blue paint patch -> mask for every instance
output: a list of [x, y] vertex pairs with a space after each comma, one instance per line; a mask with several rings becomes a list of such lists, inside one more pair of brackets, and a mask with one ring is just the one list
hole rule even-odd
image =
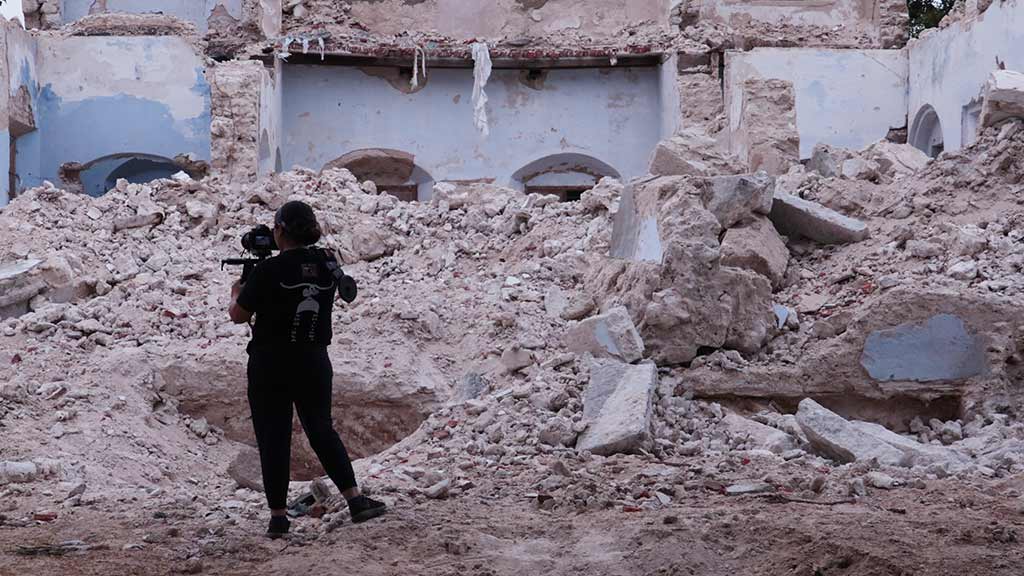
[[[5, 206], [9, 203], [10, 197], [10, 193], [9, 178], [5, 176], [10, 172], [10, 154], [0, 154], [0, 207]], [[0, 133], [0, 140], [9, 142], [10, 138], [10, 134], [8, 130], [2, 130]]]
[[960, 318], [946, 313], [931, 317], [925, 324], [903, 324], [891, 329], [877, 331], [870, 334], [865, 342], [861, 363], [873, 379], [881, 381], [916, 381], [921, 382], [965, 379], [987, 373], [987, 363], [983, 346], [974, 335], [970, 334]]
[[[42, 151], [40, 169], [42, 177], [56, 182], [60, 165], [72, 161], [86, 163], [95, 159], [116, 154], [135, 153], [172, 158], [179, 154], [193, 154], [197, 159], [210, 160], [210, 115], [208, 105], [199, 117], [179, 120], [174, 118], [168, 106], [160, 102], [123, 95], [93, 98], [75, 102], [65, 102], [47, 85], [41, 91], [39, 102], [39, 132], [45, 145]], [[208, 87], [203, 80], [197, 88], [206, 90], [208, 104]]]

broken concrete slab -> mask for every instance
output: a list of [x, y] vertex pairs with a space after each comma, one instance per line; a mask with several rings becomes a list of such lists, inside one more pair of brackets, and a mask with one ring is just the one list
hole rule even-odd
[[964, 323], [959, 317], [948, 314], [940, 314], [932, 317], [922, 324], [906, 323], [890, 329], [874, 331], [866, 338], [860, 363], [873, 379], [883, 381], [899, 381], [908, 380], [921, 382], [951, 380], [960, 380], [983, 374], [987, 371], [987, 361], [983, 344], [968, 331]]
[[718, 176], [707, 179], [702, 194], [702, 199], [707, 210], [715, 216], [722, 228], [729, 228], [758, 214], [768, 215], [772, 210], [775, 179], [762, 171], [752, 174], [725, 176]]
[[14, 262], [0, 264], [0, 319], [20, 316], [29, 312], [29, 302], [45, 289], [45, 283], [41, 280], [35, 278], [30, 274], [44, 262], [37, 259], [27, 259]]
[[614, 358], [627, 362], [634, 362], [641, 359], [644, 353], [644, 344], [626, 308], [619, 305], [607, 312], [581, 321], [569, 329], [566, 335], [566, 344], [570, 350], [579, 354], [588, 353], [598, 358]]
[[784, 279], [790, 255], [789, 251], [771, 222], [767, 218], [759, 217], [746, 226], [728, 229], [721, 245], [721, 265], [747, 269], [758, 273], [768, 278], [775, 290], [779, 289]]
[[762, 424], [734, 413], [730, 413], [723, 418], [722, 423], [734, 437], [745, 437], [750, 445], [756, 449], [762, 449], [779, 454], [798, 448], [796, 438], [776, 428]]
[[811, 399], [807, 398], [801, 401], [796, 416], [798, 424], [806, 436], [813, 450], [826, 457], [845, 463], [875, 459], [880, 465], [905, 466], [907, 459], [903, 452], [876, 437], [853, 426], [850, 422]]
[[634, 452], [649, 445], [651, 438], [650, 428], [654, 393], [657, 387], [657, 367], [651, 362], [635, 365], [626, 364], [616, 360], [594, 359], [591, 364], [590, 381], [584, 393], [584, 418], [589, 426], [579, 437], [576, 444], [577, 450], [603, 455], [625, 452]]
[[912, 439], [905, 437], [878, 424], [860, 421], [849, 421], [850, 425], [855, 429], [870, 435], [904, 453], [907, 458], [904, 463], [909, 467], [916, 466], [926, 466], [937, 463], [962, 460], [962, 456], [947, 448], [920, 443]]
[[1011, 70], [995, 70], [990, 75], [983, 89], [983, 103], [979, 125], [981, 129], [997, 125], [1003, 121], [1012, 118], [1024, 118], [1024, 73]]
[[869, 237], [869, 231], [865, 223], [843, 215], [817, 203], [784, 193], [775, 193], [770, 217], [777, 230], [786, 236], [802, 236], [826, 244], [837, 244], [863, 241]]
[[697, 130], [686, 130], [673, 137], [659, 142], [652, 155], [649, 170], [651, 174], [661, 176], [679, 175], [710, 176], [717, 174], [732, 174], [737, 172], [738, 159], [718, 149], [718, 145], [714, 139]]

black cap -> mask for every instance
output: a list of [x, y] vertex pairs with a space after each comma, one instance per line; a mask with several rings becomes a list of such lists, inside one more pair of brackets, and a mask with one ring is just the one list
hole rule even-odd
[[303, 230], [317, 225], [317, 220], [313, 209], [306, 203], [299, 201], [289, 201], [280, 207], [275, 215], [275, 225], [282, 226], [286, 231], [293, 230]]

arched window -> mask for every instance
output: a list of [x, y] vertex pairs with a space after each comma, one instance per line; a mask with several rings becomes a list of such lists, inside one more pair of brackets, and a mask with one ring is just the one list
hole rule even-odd
[[125, 179], [131, 183], [140, 184], [163, 178], [169, 178], [175, 173], [188, 170], [171, 159], [165, 157], [146, 154], [124, 153], [102, 157], [84, 165], [78, 174], [84, 193], [94, 197], [99, 197], [114, 188], [118, 179]]
[[918, 112], [913, 123], [908, 139], [910, 144], [934, 158], [938, 156], [944, 149], [944, 142], [941, 122], [937, 113], [931, 105], [925, 105]]
[[367, 148], [353, 151], [327, 163], [323, 168], [345, 168], [354, 174], [360, 181], [371, 180], [377, 185], [378, 191], [391, 194], [404, 201], [429, 200], [434, 181], [430, 174], [415, 164], [414, 155], [398, 150], [379, 148]]
[[620, 178], [619, 172], [606, 163], [590, 156], [574, 153], [563, 153], [544, 157], [528, 164], [513, 174], [512, 186], [523, 190], [527, 193], [538, 193], [556, 195], [563, 201], [577, 201], [583, 192], [594, 187], [601, 178], [608, 176]]

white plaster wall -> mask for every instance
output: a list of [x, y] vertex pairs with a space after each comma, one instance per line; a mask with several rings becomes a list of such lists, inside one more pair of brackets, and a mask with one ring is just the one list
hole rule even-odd
[[0, 15], [5, 19], [15, 18], [24, 25], [24, 17], [21, 0], [7, 0], [0, 8]]
[[909, 116], [911, 124], [920, 109], [926, 105], [931, 105], [939, 115], [944, 137], [944, 149], [950, 151], [959, 149], [965, 140], [962, 128], [964, 107], [978, 97], [991, 71], [995, 69], [997, 56], [1009, 69], [1024, 71], [1024, 0], [996, 0], [984, 13], [973, 19], [965, 19], [942, 30], [931, 31], [909, 45], [910, 62]]
[[430, 69], [428, 85], [418, 93], [406, 94], [384, 80], [352, 67], [289, 65], [284, 67], [283, 153], [285, 170], [297, 164], [316, 169], [350, 151], [367, 148], [392, 148], [415, 154], [416, 162], [436, 180], [493, 178], [500, 184], [510, 185], [514, 173], [528, 164], [550, 155], [569, 153], [585, 154], [607, 163], [626, 178], [646, 174], [648, 159], [661, 134], [658, 68], [550, 70], [542, 91], [521, 84], [518, 70], [495, 70], [487, 88], [491, 136], [485, 138], [474, 128], [472, 106], [473, 77], [470, 69]]
[[281, 128], [280, 123], [282, 112], [282, 93], [281, 76], [282, 66], [280, 61], [275, 61], [274, 70], [264, 70], [261, 87], [260, 98], [260, 106], [259, 127], [260, 139], [266, 132], [269, 156], [259, 158], [259, 174], [262, 176], [275, 172], [275, 161], [281, 153]]
[[802, 48], [761, 48], [748, 52], [728, 52], [726, 56], [726, 109], [729, 119], [729, 146], [736, 152], [733, 135], [738, 131], [741, 115], [743, 82], [750, 78], [776, 78], [790, 81], [794, 84], [801, 158], [809, 158], [815, 145], [821, 143], [853, 149], [859, 149], [886, 136], [890, 128], [902, 127], [906, 124], [908, 73], [908, 60], [905, 50], [857, 50]]

